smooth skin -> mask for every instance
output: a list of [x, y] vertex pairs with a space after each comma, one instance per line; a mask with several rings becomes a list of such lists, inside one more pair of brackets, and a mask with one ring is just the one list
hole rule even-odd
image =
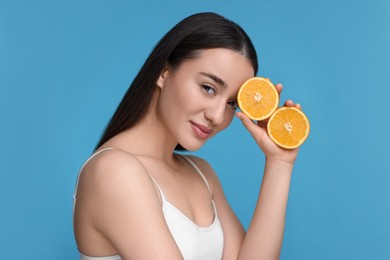
[[[100, 148], [112, 147], [117, 149], [104, 151], [93, 158], [83, 169], [80, 178], [75, 209], [74, 225], [76, 240], [80, 253], [91, 256], [106, 256], [118, 254], [124, 259], [184, 259], [170, 233], [162, 212], [162, 202], [160, 194], [150, 176], [154, 178], [162, 189], [167, 200], [174, 205], [196, 224], [205, 227], [211, 224], [215, 218], [207, 187], [197, 172], [182, 158], [173, 151], [178, 143], [190, 150], [199, 149], [207, 140], [228, 126], [236, 114], [251, 134], [265, 155], [266, 159], [261, 190], [251, 224], [246, 232], [227, 201], [217, 175], [206, 161], [195, 156], [191, 157], [204, 174], [210, 186], [224, 234], [224, 244], [223, 259], [278, 259], [282, 243], [288, 194], [293, 165], [299, 150], [286, 150], [278, 147], [270, 140], [264, 127], [264, 122], [256, 124], [242, 113], [236, 111], [236, 97], [239, 87], [249, 78], [254, 76], [254, 71], [249, 61], [239, 53], [225, 49], [201, 50], [199, 57], [186, 61], [178, 68], [174, 70], [168, 67], [162, 72], [157, 82], [151, 105], [143, 120], [136, 126], [117, 135], [111, 139]], [[207, 138], [197, 134], [199, 124], [209, 130]], [[301, 107], [290, 100], [284, 105]], [[280, 93], [283, 86], [277, 83], [277, 88]]]

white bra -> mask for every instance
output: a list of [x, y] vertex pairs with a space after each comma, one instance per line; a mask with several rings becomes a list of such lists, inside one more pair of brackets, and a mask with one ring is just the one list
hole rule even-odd
[[[211, 200], [214, 210], [214, 220], [212, 224], [206, 227], [200, 227], [166, 199], [162, 190], [158, 184], [150, 174], [149, 174], [153, 181], [154, 181], [160, 192], [162, 200], [162, 209], [166, 222], [173, 237], [185, 260], [216, 260], [222, 258], [224, 240], [222, 228], [219, 221], [215, 205], [213, 200]], [[121, 260], [119, 255], [95, 257], [87, 256], [80, 252], [80, 260]], [[113, 149], [115, 148], [105, 148], [95, 153], [90, 157], [88, 159], [81, 168], [77, 179], [74, 197], [74, 205], [75, 207], [77, 190], [80, 174], [84, 166], [96, 155], [106, 150]], [[205, 182], [211, 194], [209, 185], [204, 175], [194, 162], [189, 158], [185, 156], [181, 156], [184, 158], [193, 166]]]

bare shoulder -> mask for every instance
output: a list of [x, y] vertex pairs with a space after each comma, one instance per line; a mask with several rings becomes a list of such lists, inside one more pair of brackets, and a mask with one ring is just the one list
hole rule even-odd
[[133, 155], [129, 153], [116, 149], [107, 150], [95, 155], [83, 170], [83, 174], [87, 174], [89, 172], [94, 172], [95, 177], [101, 177], [107, 173], [114, 172], [120, 174], [126, 172], [133, 171], [131, 172], [145, 171], [144, 167], [138, 159]]
[[133, 193], [134, 195], [148, 188], [153, 188], [153, 184], [146, 170], [140, 161], [133, 155], [117, 149], [113, 149], [102, 152], [94, 156], [87, 164], [81, 172], [78, 192], [77, 196], [81, 195], [94, 194], [94, 196], [87, 196], [91, 199], [95, 199], [100, 197], [107, 198], [111, 198], [125, 194]]

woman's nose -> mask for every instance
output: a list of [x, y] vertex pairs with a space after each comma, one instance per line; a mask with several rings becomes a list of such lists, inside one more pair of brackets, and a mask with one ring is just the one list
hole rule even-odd
[[221, 102], [215, 102], [215, 104], [211, 105], [206, 109], [205, 114], [206, 119], [210, 121], [214, 125], [219, 125], [223, 123], [225, 114], [226, 104]]

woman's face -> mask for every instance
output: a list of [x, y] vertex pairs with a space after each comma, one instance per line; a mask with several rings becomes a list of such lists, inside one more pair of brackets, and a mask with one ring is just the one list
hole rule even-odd
[[237, 106], [236, 97], [240, 86], [248, 79], [254, 76], [254, 70], [249, 60], [239, 53], [228, 49], [209, 49], [201, 51], [199, 57], [185, 61], [180, 66], [174, 70], [167, 68], [159, 78], [157, 84], [161, 89], [157, 110], [158, 115], [171, 136], [186, 149], [191, 150], [199, 149], [207, 140], [228, 126], [232, 120]]

